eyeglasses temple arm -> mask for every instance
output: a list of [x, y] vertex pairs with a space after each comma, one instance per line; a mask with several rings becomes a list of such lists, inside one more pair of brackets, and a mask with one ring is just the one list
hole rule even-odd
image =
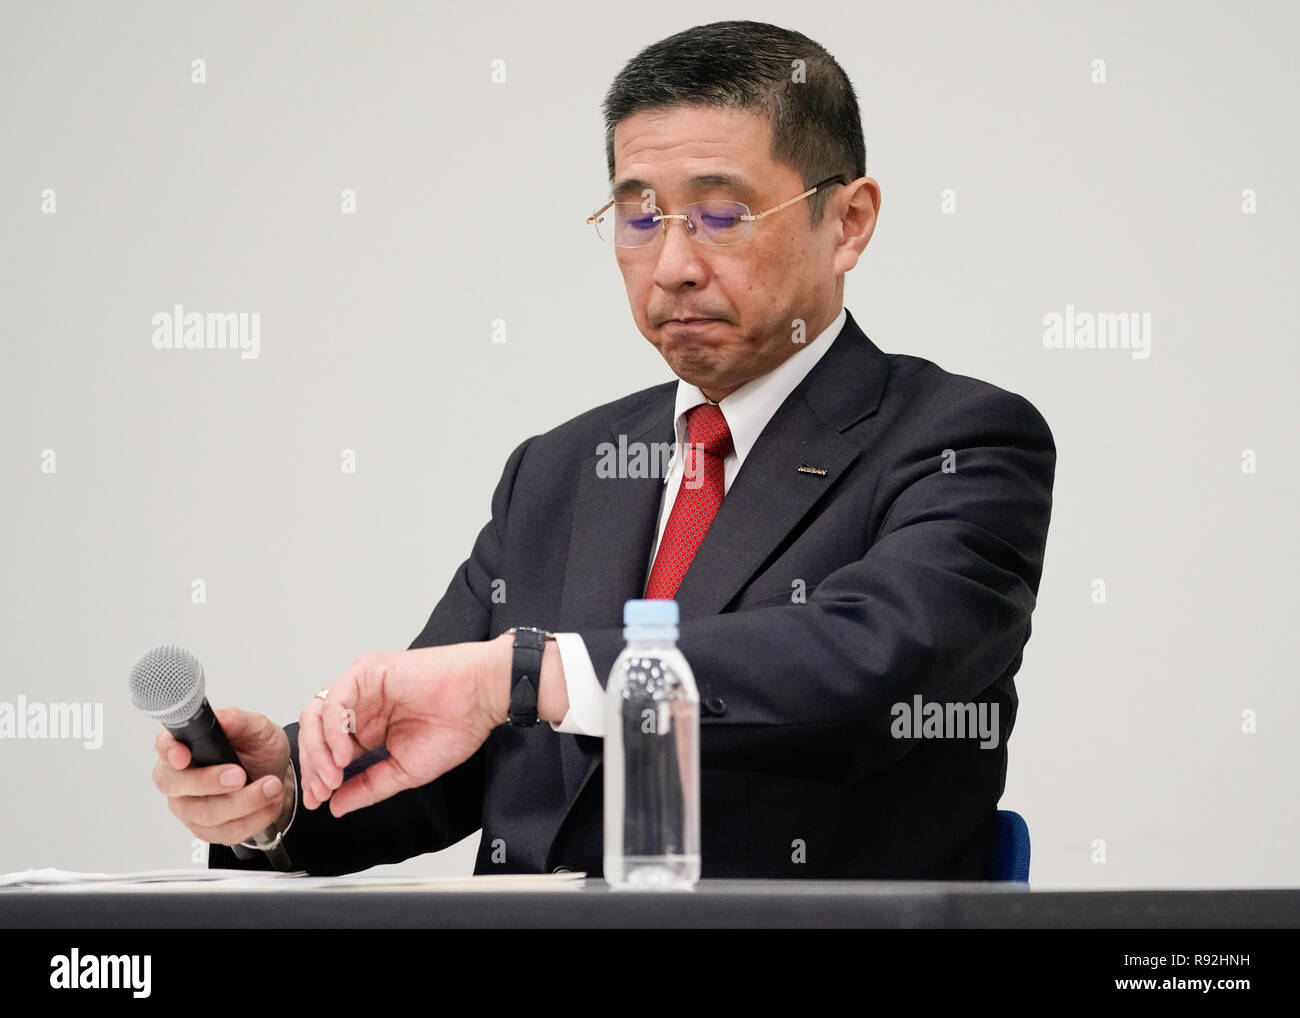
[[747, 217], [743, 215], [741, 218], [753, 221], [757, 221], [768, 215], [772, 214], [801, 200], [816, 192], [817, 187], [813, 187], [799, 195], [761, 213]]
[[740, 218], [756, 221], [806, 198], [828, 184], [845, 182], [842, 175], [838, 175], [816, 185], [797, 196], [772, 208], [751, 216], [743, 216]]

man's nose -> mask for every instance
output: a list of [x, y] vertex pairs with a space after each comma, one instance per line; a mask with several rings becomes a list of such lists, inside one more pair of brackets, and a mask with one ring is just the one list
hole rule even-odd
[[662, 288], [671, 290], [690, 283], [702, 283], [707, 273], [707, 264], [701, 256], [703, 245], [693, 240], [691, 235], [692, 225], [688, 220], [666, 218], [663, 223], [663, 233], [655, 267], [654, 282]]

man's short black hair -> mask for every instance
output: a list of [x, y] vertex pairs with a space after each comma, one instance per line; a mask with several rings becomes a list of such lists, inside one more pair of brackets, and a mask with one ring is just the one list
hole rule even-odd
[[[823, 47], [800, 33], [761, 22], [725, 21], [691, 28], [647, 46], [624, 66], [612, 83], [603, 104], [608, 174], [614, 182], [614, 129], [621, 120], [640, 111], [698, 105], [765, 113], [773, 128], [772, 159], [798, 170], [806, 188], [841, 173], [848, 182], [866, 174], [866, 153], [858, 104], [853, 87], [843, 69]], [[812, 226], [821, 222], [830, 186], [807, 198]]]

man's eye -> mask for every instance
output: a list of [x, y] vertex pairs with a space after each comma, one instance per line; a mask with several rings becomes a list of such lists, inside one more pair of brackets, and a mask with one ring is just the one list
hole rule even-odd
[[738, 225], [739, 221], [738, 217], [733, 214], [706, 213], [701, 214], [702, 223], [707, 227], [711, 229], [722, 229], [733, 228]]
[[629, 228], [639, 230], [646, 230], [655, 228], [657, 225], [656, 217], [651, 216], [626, 219], [624, 225]]

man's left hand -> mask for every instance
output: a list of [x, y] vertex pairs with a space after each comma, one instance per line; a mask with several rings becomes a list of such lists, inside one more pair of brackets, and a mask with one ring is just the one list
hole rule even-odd
[[[315, 697], [301, 713], [298, 745], [304, 807], [314, 809], [329, 799], [335, 818], [368, 806], [407, 789], [423, 786], [471, 757], [495, 728], [508, 720], [510, 665], [513, 641], [508, 633], [496, 639], [398, 652], [363, 654], [329, 690], [325, 698]], [[343, 769], [366, 751], [386, 745], [389, 756], [343, 783]]]

